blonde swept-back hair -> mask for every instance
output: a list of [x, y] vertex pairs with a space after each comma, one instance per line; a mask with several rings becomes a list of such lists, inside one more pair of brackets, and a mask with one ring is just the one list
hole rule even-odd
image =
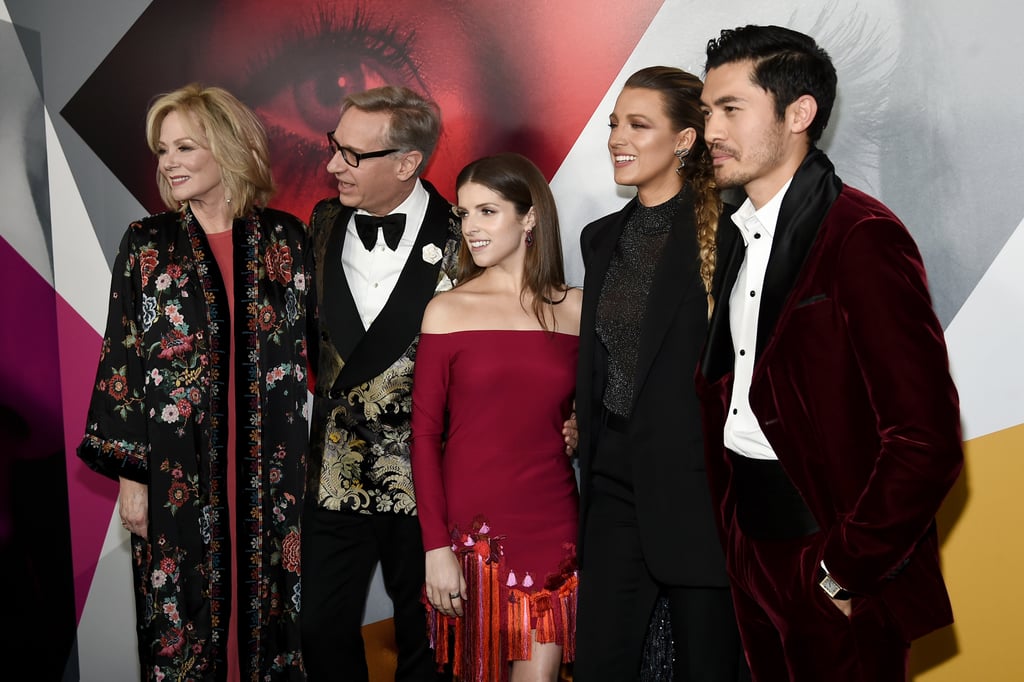
[[[521, 219], [533, 208], [536, 222], [532, 230], [533, 242], [526, 252], [523, 274], [523, 298], [528, 293], [532, 295], [531, 309], [544, 330], [552, 331], [548, 325], [549, 306], [560, 303], [565, 297], [566, 287], [559, 223], [555, 201], [545, 177], [532, 161], [517, 153], [507, 152], [477, 159], [462, 169], [456, 180], [456, 191], [468, 183], [478, 184], [491, 190], [514, 205], [517, 214]], [[457, 282], [464, 283], [480, 275], [485, 269], [474, 263], [468, 249], [463, 248], [458, 251]], [[552, 294], [562, 294], [553, 299]]]
[[638, 71], [629, 77], [623, 87], [648, 89], [661, 93], [666, 113], [675, 130], [695, 128], [696, 138], [685, 160], [684, 167], [685, 178], [693, 185], [701, 280], [710, 300], [717, 255], [716, 241], [718, 224], [722, 209], [722, 202], [715, 180], [710, 152], [704, 140], [705, 121], [700, 100], [704, 83], [696, 76], [676, 67], [662, 66], [651, 66]]
[[[199, 146], [209, 150], [220, 168], [222, 181], [236, 217], [248, 215], [255, 206], [265, 206], [276, 190], [270, 168], [267, 138], [264, 126], [254, 112], [230, 93], [222, 88], [191, 83], [177, 90], [158, 96], [147, 111], [146, 131], [149, 148], [155, 155], [159, 149], [160, 129], [165, 118], [172, 112], [180, 113], [185, 130]], [[170, 184], [157, 166], [156, 175], [161, 196], [168, 208], [177, 209], [178, 203], [172, 196]]]

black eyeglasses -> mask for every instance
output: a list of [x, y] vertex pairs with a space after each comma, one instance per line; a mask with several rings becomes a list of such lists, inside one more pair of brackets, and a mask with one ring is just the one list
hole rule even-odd
[[332, 130], [326, 133], [329, 145], [331, 158], [340, 153], [344, 161], [352, 167], [359, 167], [360, 162], [365, 159], [382, 157], [400, 151], [399, 149], [390, 149], [363, 153], [359, 153], [347, 147], [340, 145], [335, 139]]

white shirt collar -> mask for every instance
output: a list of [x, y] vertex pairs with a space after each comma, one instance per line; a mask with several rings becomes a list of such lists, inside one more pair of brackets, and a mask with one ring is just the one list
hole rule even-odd
[[758, 226], [764, 230], [769, 236], [773, 238], [784, 197], [792, 182], [792, 176], [770, 200], [759, 209], [754, 209], [753, 204], [749, 197], [745, 200], [738, 210], [732, 215], [732, 219], [740, 231], [744, 241], [748, 245], [754, 231]]

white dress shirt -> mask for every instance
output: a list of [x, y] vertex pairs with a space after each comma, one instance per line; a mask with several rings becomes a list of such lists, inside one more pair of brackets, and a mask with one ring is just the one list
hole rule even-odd
[[738, 454], [756, 459], [772, 460], [777, 458], [750, 406], [749, 397], [756, 349], [758, 322], [764, 280], [782, 201], [790, 185], [791, 179], [765, 204], [756, 211], [749, 197], [731, 217], [743, 237], [746, 248], [745, 255], [730, 296], [730, 321], [735, 359], [735, 369], [732, 395], [724, 431], [724, 445]]
[[359, 208], [349, 219], [342, 255], [342, 267], [364, 327], [368, 330], [386, 304], [413, 249], [429, 203], [429, 194], [417, 178], [413, 192], [391, 213], [402, 213], [406, 215], [405, 228], [397, 248], [394, 252], [386, 245], [380, 227], [375, 248], [367, 250], [359, 237], [355, 224], [355, 213], [369, 214]]

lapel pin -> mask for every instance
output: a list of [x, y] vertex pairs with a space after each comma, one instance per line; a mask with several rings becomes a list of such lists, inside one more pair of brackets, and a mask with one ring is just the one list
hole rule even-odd
[[429, 264], [433, 265], [440, 261], [442, 257], [442, 251], [438, 246], [432, 243], [423, 246], [422, 255], [423, 260]]

